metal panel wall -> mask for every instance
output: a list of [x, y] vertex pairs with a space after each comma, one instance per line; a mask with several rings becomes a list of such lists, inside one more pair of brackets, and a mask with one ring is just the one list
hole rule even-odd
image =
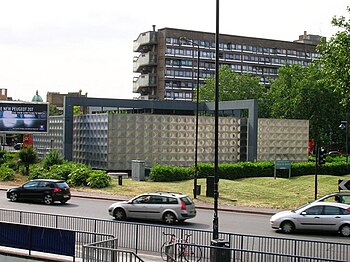
[[[108, 163], [108, 168], [111, 170], [123, 169], [121, 170], [130, 170], [132, 160], [144, 160], [147, 165], [152, 166], [156, 163], [183, 166], [190, 166], [194, 164], [195, 144], [195, 116], [163, 115], [131, 114], [116, 114], [109, 116]], [[240, 119], [229, 117], [221, 117], [220, 122], [219, 147], [219, 158], [221, 163], [226, 162], [236, 162], [239, 154], [239, 143]], [[198, 162], [213, 162], [214, 156], [214, 117], [199, 116], [198, 147]]]
[[48, 133], [37, 134], [33, 134], [33, 145], [37, 150], [38, 154], [40, 158], [44, 158], [47, 153], [52, 149], [57, 149], [63, 156], [63, 116], [50, 116], [48, 120], [49, 124], [48, 123], [49, 130], [48, 128]]
[[107, 150], [108, 138], [108, 114], [97, 114], [95, 115], [90, 115], [74, 116], [73, 121], [73, 161], [79, 162], [85, 164], [87, 164], [95, 168], [102, 169], [107, 169], [108, 149]]
[[291, 161], [307, 161], [308, 155], [309, 125], [309, 120], [276, 119], [258, 119], [258, 161], [290, 160]]

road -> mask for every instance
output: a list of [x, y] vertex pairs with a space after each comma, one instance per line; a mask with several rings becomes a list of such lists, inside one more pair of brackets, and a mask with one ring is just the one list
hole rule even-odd
[[[270, 216], [258, 214], [248, 214], [223, 211], [219, 211], [219, 231], [243, 234], [268, 236], [277, 237], [283, 237], [299, 239], [322, 241], [336, 241], [340, 243], [348, 243], [348, 239], [332, 233], [314, 234], [316, 233], [298, 233], [291, 235], [284, 235], [275, 231], [270, 228], [269, 220]], [[113, 218], [108, 215], [107, 208], [115, 201], [82, 198], [74, 197], [67, 204], [63, 205], [58, 203], [50, 206], [38, 203], [11, 202], [7, 199], [4, 191], [2, 191], [0, 195], [0, 204], [1, 208], [56, 214], [87, 217], [112, 220]], [[188, 220], [179, 226], [204, 230], [212, 230], [213, 211], [209, 210], [197, 209], [198, 214], [195, 218]]]

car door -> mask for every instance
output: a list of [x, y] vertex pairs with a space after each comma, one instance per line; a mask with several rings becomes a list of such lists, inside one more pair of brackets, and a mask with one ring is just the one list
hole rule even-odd
[[147, 206], [148, 211], [147, 214], [149, 219], [156, 220], [161, 220], [163, 211], [166, 208], [163, 206], [167, 204], [167, 198], [164, 196], [156, 195], [152, 195], [149, 203]]
[[127, 209], [128, 217], [131, 218], [143, 219], [147, 219], [149, 218], [148, 211], [148, 204], [150, 200], [150, 196], [148, 195], [143, 195], [134, 199], [127, 205]]
[[322, 221], [324, 230], [336, 231], [338, 230], [340, 225], [343, 218], [343, 211], [341, 208], [333, 206], [324, 206], [322, 217]]
[[38, 199], [39, 181], [30, 181], [26, 183], [22, 186], [21, 194], [20, 192], [20, 197], [21, 199], [32, 200], [36, 200]]
[[300, 229], [311, 230], [315, 230], [330, 231], [334, 229], [338, 223], [336, 217], [340, 218], [339, 209], [336, 207], [324, 205], [317, 205], [304, 210], [301, 214], [298, 220], [299, 221]]

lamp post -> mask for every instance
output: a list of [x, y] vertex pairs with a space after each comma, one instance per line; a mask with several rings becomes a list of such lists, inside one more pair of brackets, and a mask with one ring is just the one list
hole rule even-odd
[[218, 127], [219, 127], [218, 123], [219, 117], [218, 119], [219, 99], [219, 0], [216, 0], [216, 22], [215, 45], [215, 132], [215, 139], [214, 137], [215, 142], [214, 151], [215, 156], [214, 159], [214, 207], [213, 230], [213, 239], [215, 240], [219, 239], [219, 234], [218, 211], [218, 173], [218, 131], [219, 133]]
[[193, 195], [196, 200], [197, 194], [197, 189], [198, 169], [198, 130], [199, 110], [199, 86], [200, 60], [200, 45], [191, 40], [184, 37], [180, 37], [180, 41], [183, 41], [192, 44], [192, 47], [196, 46], [197, 48], [197, 78], [196, 99], [196, 111], [195, 132], [195, 161], [194, 165], [195, 169], [194, 178], [194, 182]]
[[345, 129], [346, 138], [345, 141], [345, 147], [346, 159], [346, 163], [348, 163], [348, 123], [347, 125], [348, 117], [348, 113], [346, 113], [346, 119], [345, 121], [341, 121], [341, 125], [340, 123], [339, 128], [344, 129]]

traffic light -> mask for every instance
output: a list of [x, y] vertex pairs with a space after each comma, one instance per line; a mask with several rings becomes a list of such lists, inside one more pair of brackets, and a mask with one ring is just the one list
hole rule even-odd
[[325, 154], [325, 149], [324, 147], [320, 147], [319, 149], [318, 156], [318, 164], [323, 165], [321, 164], [325, 164], [326, 160], [325, 162], [326, 155]]

